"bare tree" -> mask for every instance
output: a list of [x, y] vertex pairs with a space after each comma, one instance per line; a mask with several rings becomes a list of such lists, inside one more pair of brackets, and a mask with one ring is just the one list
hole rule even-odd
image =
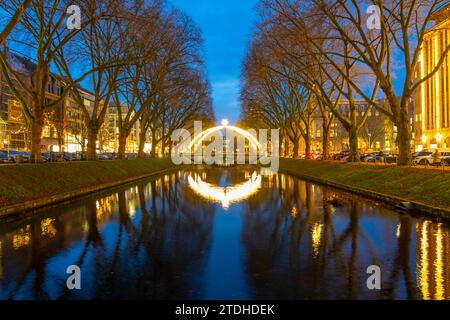
[[69, 67], [67, 55], [61, 54], [58, 60], [58, 67], [66, 73], [66, 79], [71, 85], [71, 93], [74, 101], [83, 112], [87, 131], [87, 160], [97, 160], [97, 142], [106, 117], [113, 94], [119, 82], [120, 68], [128, 63], [126, 53], [127, 43], [124, 39], [124, 29], [127, 23], [124, 5], [119, 1], [112, 3], [107, 0], [85, 0], [85, 12], [91, 24], [81, 32], [79, 39], [79, 47], [87, 50], [74, 52], [80, 56], [86, 69], [83, 78], [87, 77], [94, 96], [93, 103], [86, 104], [83, 95], [78, 89], [79, 79], [75, 79]]
[[[69, 1], [55, 1], [51, 3], [44, 0], [31, 0], [29, 9], [23, 13], [19, 23], [20, 29], [14, 41], [20, 46], [29, 49], [35, 57], [35, 63], [30, 70], [17, 70], [13, 64], [16, 58], [10, 51], [0, 52], [0, 68], [12, 93], [21, 104], [26, 119], [31, 129], [31, 161], [42, 162], [41, 143], [45, 112], [61, 102], [69, 90], [63, 90], [57, 98], [51, 100], [47, 98], [46, 90], [50, 80], [51, 68], [55, 63], [64, 47], [79, 33], [80, 29], [69, 29], [65, 27], [66, 19], [66, 8], [73, 2]], [[12, 0], [0, 4], [1, 8], [13, 16], [15, 12], [21, 11], [22, 1]], [[80, 27], [83, 28], [91, 22], [87, 18]]]
[[13, 30], [19, 22], [23, 14], [30, 4], [32, 0], [24, 0], [17, 8], [15, 12], [14, 12], [4, 28], [0, 33], [0, 46], [4, 46], [9, 35]]
[[384, 121], [380, 121], [380, 117], [372, 115], [373, 116], [369, 116], [367, 120], [360, 130], [359, 132], [361, 137], [366, 144], [369, 149], [373, 149], [373, 146], [376, 141], [380, 141], [385, 135], [385, 125]]
[[[341, 75], [354, 89], [366, 101], [391, 118], [398, 130], [397, 140], [399, 149], [399, 165], [408, 165], [411, 160], [411, 132], [409, 106], [413, 94], [424, 82], [433, 77], [443, 63], [450, 49], [450, 45], [443, 47], [439, 58], [428, 74], [416, 76], [415, 71], [420, 59], [420, 55], [426, 31], [434, 24], [434, 20], [437, 16], [445, 14], [442, 9], [448, 6], [450, 2], [442, 0], [399, 0], [387, 1], [377, 0], [373, 2], [378, 8], [377, 17], [380, 23], [379, 28], [367, 29], [366, 24], [365, 2], [361, 1], [349, 0], [312, 0], [303, 2], [303, 6], [310, 6], [306, 11], [311, 15], [319, 15], [326, 19], [328, 26], [334, 31], [329, 34], [346, 42], [357, 55], [348, 58], [369, 68], [375, 77], [389, 104], [388, 109], [378, 103], [376, 99], [365, 91], [365, 87], [357, 83], [342, 70]], [[401, 99], [397, 99], [394, 86], [395, 76], [394, 69], [399, 58], [405, 73], [401, 95]], [[330, 64], [339, 67], [335, 64], [336, 52], [322, 52]], [[283, 2], [289, 6], [293, 6], [290, 0], [276, 0], [277, 4]], [[302, 31], [307, 26], [303, 24]]]

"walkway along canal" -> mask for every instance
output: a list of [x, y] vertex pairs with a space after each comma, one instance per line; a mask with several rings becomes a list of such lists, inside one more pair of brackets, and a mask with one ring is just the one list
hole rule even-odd
[[[129, 299], [133, 298], [158, 299], [386, 299], [450, 299], [450, 224], [427, 218], [401, 214], [363, 198], [317, 185], [283, 174], [263, 176], [255, 167], [208, 168], [177, 171], [107, 191], [71, 204], [50, 209], [32, 217], [0, 223], [0, 299]], [[380, 266], [382, 273], [382, 290], [367, 290], [367, 268], [370, 264]], [[66, 268], [75, 264], [81, 268], [81, 290], [68, 290], [66, 286]]]

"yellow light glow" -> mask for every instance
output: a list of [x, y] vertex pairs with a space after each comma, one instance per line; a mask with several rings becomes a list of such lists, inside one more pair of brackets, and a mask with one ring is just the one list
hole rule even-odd
[[[212, 128], [210, 128], [204, 131], [193, 139], [189, 145], [188, 148], [190, 150], [196, 145], [197, 145], [201, 144], [203, 140], [208, 138], [210, 136], [215, 132], [219, 131], [225, 128], [225, 127], [226, 126], [222, 125], [221, 126], [217, 126]], [[249, 140], [253, 147], [257, 150], [261, 148], [259, 141], [252, 135], [248, 132], [247, 131], [237, 127], [233, 126], [228, 126], [227, 124], [226, 128], [240, 134]]]
[[13, 247], [16, 251], [17, 250], [30, 244], [31, 236], [31, 227], [32, 226], [28, 225], [26, 227], [19, 230], [17, 234], [13, 235], [13, 241], [12, 239]]
[[437, 142], [441, 142], [442, 138], [442, 137], [441, 133], [438, 132], [435, 137]]
[[425, 143], [426, 143], [428, 139], [427, 135], [424, 134], [422, 137], [422, 142]]
[[[421, 85], [421, 95], [422, 119], [422, 131], [425, 131], [425, 83], [424, 81]], [[425, 62], [424, 57], [424, 49], [422, 48], [420, 57], [421, 65], [421, 73], [420, 77], [424, 77], [425, 75], [424, 66]]]
[[445, 276], [444, 271], [444, 267], [445, 261], [443, 255], [444, 244], [443, 243], [443, 235], [441, 225], [443, 224], [439, 223], [437, 232], [435, 236], [436, 238], [436, 259], [434, 264], [435, 270], [435, 275], [436, 279], [435, 290], [436, 291], [435, 298], [437, 300], [445, 300], [445, 284], [444, 280]]
[[291, 211], [291, 215], [293, 219], [296, 219], [297, 215], [297, 211], [296, 207], [293, 207]]
[[[439, 75], [439, 71], [438, 71], [435, 78], [436, 82], [435, 88], [436, 102], [436, 129], [439, 130], [440, 125], [439, 120], [440, 122], [440, 98], [441, 100], [440, 93]], [[434, 49], [435, 56], [435, 60], [436, 64], [439, 60], [438, 53], [438, 35], [436, 35], [434, 39], [435, 45], [435, 51]]]
[[56, 234], [57, 231], [56, 230], [53, 223], [54, 223], [55, 219], [48, 218], [41, 221], [41, 228], [42, 236], [45, 237], [53, 238]]
[[312, 231], [312, 242], [314, 255], [317, 256], [319, 252], [321, 237], [322, 233], [323, 225], [319, 223], [317, 223], [313, 226]]
[[429, 245], [428, 244], [428, 233], [429, 235], [428, 227], [430, 223], [429, 221], [425, 221], [422, 225], [420, 232], [420, 243], [419, 256], [419, 260], [417, 264], [417, 277], [418, 285], [422, 293], [423, 300], [430, 300], [429, 276], [428, 272], [429, 274], [428, 267], [429, 269], [428, 261], [429, 257], [428, 256]]
[[188, 180], [189, 186], [198, 194], [205, 198], [216, 202], [220, 202], [224, 209], [228, 209], [231, 204], [245, 199], [256, 193], [261, 188], [262, 176], [254, 172], [251, 177], [247, 182], [231, 187], [222, 187], [214, 186], [203, 181], [197, 173], [193, 177], [189, 174]]

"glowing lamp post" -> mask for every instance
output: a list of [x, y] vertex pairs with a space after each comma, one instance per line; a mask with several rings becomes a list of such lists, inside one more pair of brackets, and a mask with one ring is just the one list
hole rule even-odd
[[229, 123], [227, 119], [223, 119], [221, 122], [222, 126], [224, 127], [228, 126]]

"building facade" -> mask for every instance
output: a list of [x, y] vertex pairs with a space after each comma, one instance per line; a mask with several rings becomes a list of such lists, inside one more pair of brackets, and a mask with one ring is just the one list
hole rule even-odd
[[[112, 105], [109, 107], [108, 124], [109, 139], [108, 146], [108, 151], [117, 153], [119, 148], [119, 141], [118, 137], [119, 133], [119, 116], [118, 112], [117, 107]], [[139, 120], [133, 126], [127, 140], [126, 144], [125, 153], [138, 153], [139, 147]], [[127, 106], [122, 106], [122, 118], [125, 118], [128, 112]]]
[[[397, 149], [396, 142], [396, 128], [390, 119], [385, 115], [374, 108], [372, 108], [363, 126], [359, 131], [358, 140], [358, 148], [362, 151], [394, 151]], [[331, 152], [338, 152], [349, 149], [348, 133], [340, 121], [335, 116], [330, 128], [330, 136]], [[318, 114], [313, 118], [312, 131], [313, 148], [316, 152], [321, 150], [322, 140], [323, 136], [322, 117], [318, 109]], [[369, 107], [369, 104], [364, 100], [354, 100], [358, 118], [362, 117]], [[346, 115], [350, 113], [350, 107], [347, 100], [342, 100], [337, 107], [340, 113]], [[378, 103], [385, 103], [381, 99]]]
[[[414, 95], [414, 139], [416, 150], [431, 150], [439, 148], [450, 148], [450, 70], [450, 66], [449, 62], [450, 53], [447, 53], [442, 65], [435, 74], [426, 81], [422, 83]], [[434, 16], [435, 26], [429, 30], [425, 34], [423, 43], [420, 54], [420, 61], [415, 72], [415, 79], [422, 79], [431, 73], [444, 53], [447, 46], [450, 45], [450, 21], [445, 14], [438, 14]]]
[[[46, 102], [50, 106], [46, 112], [42, 138], [42, 151], [65, 152], [80, 152], [86, 150], [88, 133], [85, 115], [82, 109], [69, 92], [62, 98], [65, 88], [65, 83], [58, 77], [51, 73], [46, 90]], [[22, 107], [17, 99], [11, 92], [7, 83], [0, 72], [0, 149], [18, 150], [29, 151], [30, 147], [30, 129], [24, 116]], [[103, 125], [98, 135], [97, 148], [99, 152], [115, 152], [118, 144], [116, 135], [110, 135], [112, 129], [115, 133], [116, 127], [111, 129], [109, 125], [116, 126], [117, 121], [111, 121], [108, 106]], [[30, 78], [35, 68], [33, 62], [16, 54], [9, 53], [8, 58], [14, 60], [12, 65], [19, 69], [24, 78]], [[79, 86], [77, 89], [81, 95], [84, 104], [91, 116], [94, 111], [95, 98], [94, 94]], [[127, 152], [134, 153], [138, 151], [138, 123], [133, 128], [127, 147]], [[113, 113], [112, 119], [118, 115]], [[100, 110], [102, 106], [100, 101]]]

